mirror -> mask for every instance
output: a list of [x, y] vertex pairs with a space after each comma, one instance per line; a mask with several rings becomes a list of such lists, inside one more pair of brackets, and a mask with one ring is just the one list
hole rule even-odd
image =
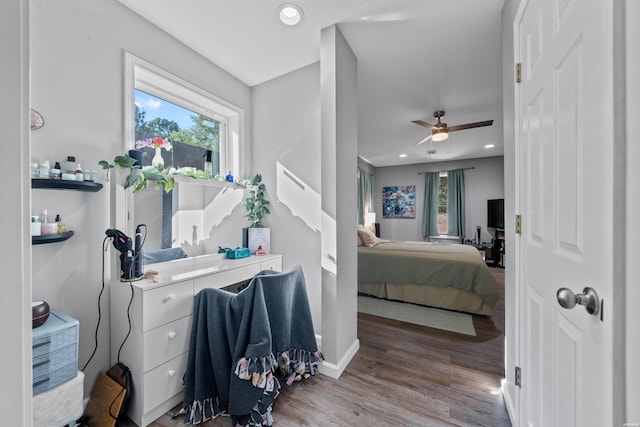
[[[194, 179], [186, 177], [175, 177], [176, 185], [170, 193], [148, 188], [134, 195], [135, 224], [145, 224], [148, 231], [144, 244], [145, 252], [178, 247], [183, 249], [189, 257], [217, 253], [219, 247], [237, 247], [241, 239], [241, 228], [246, 225], [243, 209], [244, 190], [229, 183]], [[229, 226], [222, 226], [229, 222]]]

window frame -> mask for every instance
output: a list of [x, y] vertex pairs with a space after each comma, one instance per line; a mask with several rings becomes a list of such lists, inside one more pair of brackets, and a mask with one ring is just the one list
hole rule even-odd
[[[244, 177], [247, 163], [244, 135], [244, 117], [245, 113], [243, 109], [128, 52], [124, 50], [123, 113], [123, 153], [135, 148], [135, 88], [216, 120], [220, 122], [220, 174], [233, 170], [234, 176]], [[123, 185], [115, 185], [116, 210], [114, 216], [115, 226], [131, 236], [134, 231], [133, 192], [124, 190]], [[216, 185], [215, 181], [207, 181], [206, 185]], [[220, 187], [229, 184], [223, 182]]]

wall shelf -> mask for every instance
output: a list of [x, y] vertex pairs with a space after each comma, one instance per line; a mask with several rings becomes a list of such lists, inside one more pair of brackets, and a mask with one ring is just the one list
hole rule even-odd
[[31, 188], [50, 189], [54, 189], [71, 190], [91, 192], [96, 192], [102, 189], [102, 184], [88, 181], [76, 181], [62, 180], [40, 179], [35, 178], [31, 180]]
[[68, 239], [74, 235], [74, 232], [70, 230], [71, 231], [66, 231], [62, 233], [52, 234], [37, 236], [32, 236], [32, 244], [43, 244], [59, 242], [64, 241]]

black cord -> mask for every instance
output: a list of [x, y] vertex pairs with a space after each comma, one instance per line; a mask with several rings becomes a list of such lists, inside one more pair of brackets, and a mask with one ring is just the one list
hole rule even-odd
[[120, 362], [120, 354], [123, 347], [126, 341], [130, 335], [132, 328], [130, 312], [130, 309], [133, 301], [134, 295], [134, 291], [133, 287], [132, 282], [133, 281], [129, 280], [129, 283], [131, 291], [131, 295], [127, 310], [128, 326], [128, 331], [119, 348], [117, 355], [117, 359], [118, 365]]
[[[134, 291], [131, 279], [128, 282], [130, 286], [131, 291], [131, 295], [129, 303], [127, 309], [128, 327], [128, 331], [119, 348], [117, 355], [117, 362], [120, 363], [120, 357], [121, 351], [124, 345], [131, 333], [132, 329], [132, 325], [130, 311], [134, 296]], [[142, 256], [142, 249], [146, 240], [147, 234], [147, 228], [145, 224], [138, 225], [144, 227], [144, 236], [141, 245], [140, 250], [135, 253], [133, 262], [131, 264], [129, 273], [129, 277], [132, 277], [132, 273], [136, 264], [138, 257]]]
[[104, 278], [105, 268], [105, 254], [107, 250], [107, 246], [105, 246], [109, 237], [107, 236], [103, 241], [103, 246], [102, 269], [102, 287], [98, 297], [98, 320], [95, 331], [94, 338], [94, 347], [93, 351], [91, 355], [81, 370], [84, 371], [94, 357], [97, 350], [98, 344], [98, 336], [99, 328], [101, 321], [101, 298], [105, 288], [105, 282]]

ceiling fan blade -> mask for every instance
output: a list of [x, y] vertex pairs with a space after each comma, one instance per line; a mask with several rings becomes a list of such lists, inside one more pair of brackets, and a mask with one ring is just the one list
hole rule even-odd
[[429, 136], [422, 140], [416, 143], [416, 145], [420, 145], [428, 141], [432, 138], [433, 135], [429, 135]]
[[493, 120], [486, 120], [488, 121], [483, 121], [479, 122], [471, 123], [460, 125], [452, 126], [448, 127], [448, 131], [450, 132], [468, 129], [473, 128], [488, 126], [490, 126], [493, 124]]
[[435, 125], [430, 124], [421, 120], [415, 120], [411, 122], [419, 125], [433, 130], [433, 129], [437, 129], [439, 128]]

